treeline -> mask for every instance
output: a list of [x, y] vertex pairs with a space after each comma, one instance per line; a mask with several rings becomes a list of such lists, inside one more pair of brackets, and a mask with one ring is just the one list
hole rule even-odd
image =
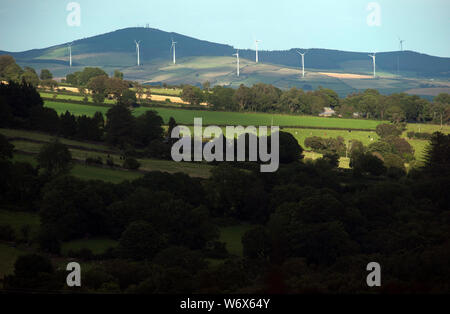
[[[39, 94], [33, 86], [26, 83], [17, 83], [11, 82], [7, 84], [0, 84], [0, 127], [7, 128], [18, 128], [43, 131], [54, 135], [72, 139], [92, 141], [101, 141], [111, 146], [119, 149], [126, 155], [132, 157], [144, 156], [160, 158], [170, 158], [170, 146], [166, 139], [166, 134], [163, 128], [163, 119], [154, 111], [149, 110], [139, 117], [134, 116], [126, 103], [121, 103], [123, 98], [119, 97], [118, 104], [110, 108], [104, 117], [101, 112], [97, 112], [91, 117], [83, 115], [78, 117], [67, 111], [59, 116], [54, 109], [44, 107], [43, 102]], [[176, 125], [175, 121], [171, 118], [171, 124]]]
[[12, 56], [8, 55], [0, 55], [0, 81], [10, 81], [18, 83], [24, 82], [33, 86], [36, 87], [39, 85], [45, 86], [53, 89], [55, 87], [59, 84], [54, 80], [51, 72], [47, 69], [42, 69], [39, 75], [33, 68], [25, 66], [23, 69], [17, 64]]
[[[29, 234], [28, 241], [39, 244], [40, 254], [25, 255], [17, 259], [14, 274], [6, 277], [3, 283], [5, 289], [65, 290], [65, 272], [56, 270], [46, 255], [50, 252], [59, 256], [62, 241], [95, 236], [106, 236], [118, 240], [118, 247], [97, 255], [87, 250], [69, 252], [81, 264], [90, 261], [93, 266], [83, 272], [83, 292], [174, 293], [342, 293], [369, 292], [365, 283], [367, 263], [377, 261], [383, 266], [383, 286], [370, 292], [391, 293], [409, 292], [438, 293], [448, 291], [450, 276], [449, 270], [448, 209], [449, 197], [447, 190], [450, 178], [450, 136], [434, 133], [424, 167], [399, 178], [370, 174], [355, 168], [352, 172], [338, 172], [324, 160], [303, 163], [296, 160], [283, 164], [277, 173], [260, 173], [258, 169], [221, 165], [215, 167], [209, 179], [195, 179], [183, 174], [151, 173], [137, 180], [114, 184], [97, 181], [84, 181], [68, 175], [68, 168], [60, 167], [58, 171], [51, 171], [46, 159], [38, 158], [41, 171], [28, 164], [11, 161], [12, 145], [0, 136], [0, 166], [2, 170], [0, 200], [3, 209], [39, 211], [42, 227], [35, 239]], [[243, 236], [243, 257], [231, 256], [219, 239], [218, 224], [230, 220], [257, 225]], [[63, 149], [48, 155], [53, 163], [64, 159]], [[222, 259], [216, 266], [207, 265], [210, 258]], [[378, 158], [364, 161], [369, 164]]]
[[363, 92], [351, 94], [344, 98], [340, 98], [333, 90], [321, 87], [314, 91], [306, 91], [296, 88], [283, 91], [269, 84], [258, 83], [250, 87], [243, 85], [236, 89], [220, 86], [216, 86], [211, 89], [192, 86], [184, 86], [181, 96], [183, 100], [195, 105], [205, 102], [211, 105], [213, 109], [231, 111], [275, 112], [308, 115], [317, 115], [323, 112], [325, 107], [330, 107], [334, 109], [337, 115], [347, 118], [360, 118], [384, 120], [389, 120], [393, 122], [430, 122], [443, 124], [450, 122], [450, 94], [441, 94], [436, 96], [432, 102], [414, 95], [401, 94], [383, 95], [373, 89], [369, 89]]

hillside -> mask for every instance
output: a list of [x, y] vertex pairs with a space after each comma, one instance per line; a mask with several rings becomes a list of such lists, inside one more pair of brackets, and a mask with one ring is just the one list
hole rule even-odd
[[[72, 46], [73, 60], [73, 67], [69, 69], [67, 43], [43, 49], [37, 49], [18, 53], [0, 52], [0, 54], [12, 54], [20, 66], [31, 66], [37, 69], [49, 68], [58, 78], [87, 66], [99, 66], [109, 73], [116, 69], [123, 70], [127, 79], [135, 79], [150, 83], [161, 83], [178, 84], [182, 83], [199, 84], [207, 80], [214, 84], [237, 86], [242, 83], [247, 84], [262, 82], [273, 84], [281, 88], [288, 88], [294, 86], [306, 89], [312, 89], [322, 86], [335, 89], [342, 97], [349, 93], [369, 88], [376, 88], [385, 93], [408, 91], [422, 95], [433, 96], [436, 90], [450, 91], [450, 58], [435, 57], [410, 51], [396, 52], [382, 52], [377, 55], [377, 73], [380, 77], [374, 80], [370, 77], [372, 73], [372, 62], [366, 53], [319, 49], [309, 49], [305, 59], [307, 74], [304, 80], [300, 78], [300, 58], [294, 49], [283, 51], [260, 51], [260, 64], [254, 64], [255, 50], [241, 50], [241, 76], [236, 78], [236, 60], [232, 56], [236, 49], [232, 46], [209, 42], [182, 35], [149, 28], [126, 28], [109, 33], [74, 41]], [[133, 40], [141, 40], [141, 67], [136, 67], [136, 48]], [[171, 64], [171, 52], [170, 48], [172, 39], [176, 40], [177, 65]]]

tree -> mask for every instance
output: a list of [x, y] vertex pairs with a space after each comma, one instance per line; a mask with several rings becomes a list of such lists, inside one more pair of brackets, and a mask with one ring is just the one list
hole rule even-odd
[[135, 106], [137, 102], [136, 93], [133, 91], [129, 89], [128, 89], [124, 91], [123, 91], [122, 95], [119, 97], [118, 102], [120, 104], [129, 107]]
[[299, 145], [297, 141], [292, 134], [284, 132], [279, 132], [279, 137], [280, 163], [289, 163], [296, 162], [300, 161], [303, 157], [303, 148]]
[[241, 84], [239, 88], [236, 91], [234, 95], [234, 101], [238, 104], [240, 112], [249, 109], [254, 101], [254, 97], [250, 88], [242, 84]]
[[123, 164], [123, 168], [131, 170], [135, 170], [139, 169], [140, 165], [140, 163], [134, 158], [130, 157], [126, 157]]
[[122, 95], [129, 87], [128, 83], [118, 78], [107, 78], [106, 81], [106, 91], [108, 94], [112, 94], [115, 99], [119, 102]]
[[271, 247], [271, 241], [269, 235], [263, 226], [259, 226], [248, 231], [242, 236], [243, 253], [245, 257], [253, 259], [256, 258], [260, 258], [264, 259], [270, 257]]
[[112, 77], [117, 78], [123, 80], [124, 76], [124, 74], [118, 70], [115, 70], [114, 72], [114, 76]]
[[39, 78], [35, 72], [28, 70], [23, 73], [21, 77], [22, 81], [33, 86], [33, 87], [37, 87], [39, 83]]
[[12, 56], [8, 55], [0, 55], [0, 78], [6, 78], [5, 71], [8, 66], [16, 63], [14, 58]]
[[63, 137], [68, 138], [74, 138], [77, 132], [77, 124], [76, 117], [68, 111], [67, 111], [63, 114], [61, 114], [60, 119], [60, 127], [59, 132]]
[[185, 85], [187, 86], [184, 86], [181, 94], [181, 99], [191, 104], [192, 105], [199, 105], [203, 100], [203, 94], [200, 88], [193, 86], [189, 85]]
[[400, 136], [402, 132], [402, 131], [398, 129], [396, 125], [390, 124], [378, 124], [376, 128], [376, 133], [382, 138], [384, 138], [390, 136]]
[[90, 79], [86, 87], [91, 90], [94, 94], [105, 94], [107, 89], [107, 83], [109, 79], [107, 76], [101, 75], [103, 76], [97, 76]]
[[433, 174], [444, 175], [450, 173], [450, 135], [445, 135], [439, 132], [435, 132], [432, 136], [429, 145], [426, 150], [425, 159], [425, 169]]
[[323, 160], [333, 168], [338, 168], [339, 164], [339, 155], [335, 153], [326, 153], [322, 158]]
[[40, 289], [55, 290], [59, 288], [62, 284], [55, 284], [54, 269], [49, 258], [42, 255], [34, 254], [26, 254], [18, 257], [14, 265], [14, 275], [6, 276], [4, 280], [5, 289], [28, 289], [33, 290]]
[[123, 147], [127, 144], [134, 144], [135, 124], [135, 119], [131, 112], [127, 107], [120, 105], [116, 105], [109, 109], [106, 115], [107, 121], [105, 129], [106, 133], [106, 141], [109, 145]]
[[37, 157], [38, 165], [46, 171], [50, 176], [68, 173], [72, 166], [72, 156], [66, 145], [62, 144], [59, 140], [54, 140], [54, 141], [43, 146], [40, 151]]
[[163, 119], [159, 116], [157, 112], [152, 110], [148, 110], [142, 115], [136, 118], [135, 131], [135, 135], [136, 143], [141, 146], [144, 147], [148, 146], [153, 140], [161, 140], [165, 131], [162, 127], [163, 123]]
[[359, 155], [353, 162], [353, 169], [355, 174], [368, 173], [377, 176], [384, 174], [386, 171], [386, 169], [384, 165], [382, 160], [379, 158], [370, 153], [366, 153], [366, 154]]
[[204, 91], [208, 92], [210, 91], [211, 83], [208, 81], [204, 81], [206, 82], [202, 83], [202, 87]]
[[24, 71], [23, 71], [21, 67], [14, 62], [6, 66], [6, 67], [3, 71], [3, 77], [8, 81], [12, 81], [17, 83], [20, 82], [20, 79]]
[[151, 224], [143, 221], [138, 221], [130, 224], [123, 233], [119, 242], [119, 250], [122, 256], [126, 258], [130, 258], [136, 260], [143, 260], [152, 258], [164, 247], [166, 240]]
[[443, 118], [447, 109], [450, 107], [450, 95], [445, 93], [442, 93], [440, 94], [434, 98], [432, 108], [431, 108], [434, 113], [438, 115], [440, 119], [439, 119], [442, 130], [443, 124]]
[[45, 80], [49, 80], [53, 79], [53, 75], [52, 74], [48, 69], [42, 69], [40, 75], [40, 79], [44, 81]]
[[168, 137], [171, 138], [172, 131], [177, 125], [177, 124], [174, 118], [172, 117], [170, 117], [168, 125]]

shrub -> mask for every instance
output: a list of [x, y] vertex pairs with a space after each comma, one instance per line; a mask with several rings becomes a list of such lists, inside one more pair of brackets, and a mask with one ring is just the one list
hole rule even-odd
[[381, 124], [376, 127], [376, 133], [382, 138], [390, 136], [400, 136], [402, 132], [396, 125], [390, 124]]
[[127, 157], [124, 162], [122, 167], [131, 170], [135, 170], [139, 169], [140, 165], [140, 164], [136, 159], [131, 157]]
[[85, 163], [88, 165], [95, 165], [95, 164], [99, 165], [103, 165], [103, 159], [99, 156], [95, 158], [91, 157], [86, 158]]

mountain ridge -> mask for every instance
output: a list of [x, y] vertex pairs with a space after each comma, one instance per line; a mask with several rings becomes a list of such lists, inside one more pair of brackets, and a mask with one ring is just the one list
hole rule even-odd
[[[171, 57], [170, 44], [172, 37], [177, 43], [177, 58], [210, 56], [215, 57], [230, 56], [237, 50], [233, 46], [199, 39], [173, 32], [167, 32], [152, 28], [123, 28], [115, 31], [73, 41], [72, 47], [74, 63], [80, 66], [89, 66], [94, 64], [89, 59], [97, 55], [117, 55], [111, 60], [105, 57], [103, 65], [101, 60], [96, 62], [98, 66], [113, 65], [116, 58], [117, 67], [134, 66], [135, 50], [134, 40], [141, 40], [141, 60], [148, 63], [160, 59], [167, 59]], [[326, 70], [328, 69], [359, 73], [364, 72], [368, 74], [371, 70], [371, 61], [367, 52], [356, 52], [331, 49], [313, 48], [309, 49], [299, 48], [294, 48], [287, 50], [259, 50], [260, 61], [290, 67], [300, 67], [300, 59], [294, 50], [307, 50], [306, 67], [313, 69]], [[381, 72], [400, 73], [428, 78], [433, 77], [450, 78], [450, 58], [438, 57], [412, 51], [377, 52], [377, 69]], [[49, 47], [18, 52], [0, 51], [0, 54], [10, 54], [20, 63], [51, 63], [60, 64], [68, 59], [66, 43]], [[250, 60], [254, 59], [255, 50], [250, 49], [242, 49], [239, 54], [242, 58]], [[126, 54], [127, 63], [120, 54]]]

